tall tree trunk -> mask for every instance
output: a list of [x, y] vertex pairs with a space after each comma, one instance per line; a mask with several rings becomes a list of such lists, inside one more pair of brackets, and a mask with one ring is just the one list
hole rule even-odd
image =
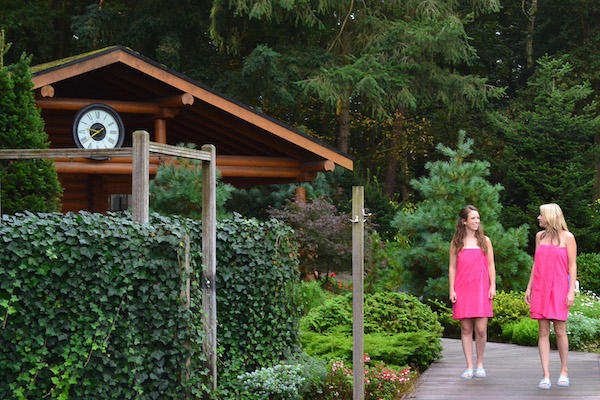
[[399, 150], [400, 158], [400, 190], [402, 198], [402, 201], [407, 201], [409, 198], [409, 152], [409, 148], [407, 131], [403, 125], [400, 131], [400, 136], [401, 146]]
[[408, 147], [406, 130], [404, 126], [404, 113], [398, 112], [394, 118], [392, 137], [386, 164], [385, 185], [385, 192], [390, 197], [395, 193], [398, 176], [400, 170], [400, 189], [402, 200], [406, 200], [409, 194], [408, 185]]
[[522, 0], [522, 9], [528, 20], [527, 32], [525, 44], [525, 50], [527, 69], [531, 70], [533, 67], [533, 38], [535, 26], [535, 19], [536, 17], [538, 0], [531, 0], [531, 5], [528, 11], [525, 10], [525, 0]]
[[[597, 151], [596, 153], [595, 160], [594, 183], [594, 195], [595, 199], [600, 198], [600, 153], [599, 155]], [[599, 135], [598, 133], [594, 135], [594, 141], [597, 149], [600, 145], [600, 133]]]
[[395, 191], [397, 177], [398, 161], [399, 156], [397, 150], [399, 146], [400, 138], [397, 131], [397, 124], [395, 120], [394, 122], [393, 135], [390, 146], [388, 150], [386, 166], [385, 179], [385, 192], [391, 199], [391, 197]]
[[346, 153], [348, 153], [348, 143], [350, 131], [349, 114], [349, 104], [342, 101], [341, 106], [340, 104], [339, 121], [338, 148], [339, 151]]

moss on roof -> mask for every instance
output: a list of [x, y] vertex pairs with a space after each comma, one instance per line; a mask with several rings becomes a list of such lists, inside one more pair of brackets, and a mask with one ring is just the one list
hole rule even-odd
[[110, 49], [116, 48], [120, 48], [123, 46], [113, 45], [115, 46], [110, 46], [100, 49], [92, 51], [61, 59], [33, 66], [30, 69], [33, 74], [38, 73], [44, 71], [48, 69], [54, 68], [73, 61], [84, 58], [97, 53], [104, 52]]

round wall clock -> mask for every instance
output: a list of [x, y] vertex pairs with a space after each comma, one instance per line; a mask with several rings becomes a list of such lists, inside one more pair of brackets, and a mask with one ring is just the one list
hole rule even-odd
[[103, 104], [90, 104], [77, 112], [73, 124], [73, 136], [76, 146], [87, 149], [108, 149], [121, 147], [125, 134], [124, 124], [120, 116], [114, 109], [107, 105]]

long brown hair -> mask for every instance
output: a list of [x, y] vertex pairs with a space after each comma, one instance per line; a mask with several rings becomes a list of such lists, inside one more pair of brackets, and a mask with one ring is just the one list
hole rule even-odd
[[[472, 211], [477, 211], [479, 214], [479, 210], [475, 207], [471, 205], [467, 205], [460, 210], [455, 232], [452, 240], [452, 244], [457, 254], [463, 248], [464, 244], [464, 239], [466, 235], [466, 231], [465, 222], [467, 221], [469, 213]], [[485, 238], [482, 225], [480, 224], [478, 228], [475, 232], [475, 236], [477, 240], [479, 246], [486, 255], [487, 253], [487, 242]]]

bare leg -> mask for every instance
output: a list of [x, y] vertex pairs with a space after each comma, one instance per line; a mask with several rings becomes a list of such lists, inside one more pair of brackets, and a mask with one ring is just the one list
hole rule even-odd
[[483, 357], [486, 344], [487, 336], [487, 326], [488, 318], [484, 317], [482, 318], [476, 318], [474, 323], [475, 327], [475, 332], [476, 348], [477, 358], [476, 367], [483, 367]]
[[566, 331], [566, 321], [562, 321], [554, 320], [554, 328], [556, 335], [557, 345], [560, 357], [561, 363], [561, 371], [559, 375], [568, 376], [567, 362], [568, 350], [569, 350], [568, 337]]
[[474, 324], [473, 319], [460, 319], [462, 345], [468, 369], [473, 369], [473, 326]]
[[549, 362], [550, 344], [549, 340], [550, 330], [550, 322], [547, 318], [538, 320], [539, 328], [539, 337], [538, 346], [541, 364], [542, 364], [543, 376], [545, 378], [550, 378], [549, 367]]

